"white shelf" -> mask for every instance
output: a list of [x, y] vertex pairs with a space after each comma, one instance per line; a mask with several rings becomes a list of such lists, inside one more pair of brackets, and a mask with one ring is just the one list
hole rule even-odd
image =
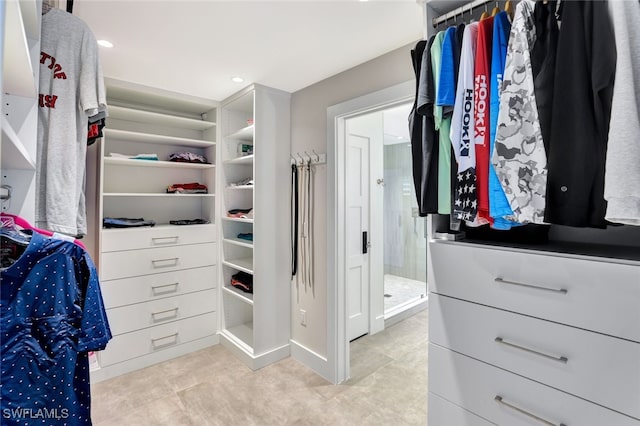
[[154, 160], [134, 159], [111, 157], [105, 156], [104, 161], [105, 165], [112, 165], [134, 167], [145, 167], [168, 168], [191, 169], [208, 169], [215, 168], [215, 164], [188, 163]]
[[118, 106], [108, 106], [109, 117], [123, 120], [147, 123], [158, 124], [164, 126], [168, 126], [199, 130], [205, 130], [216, 126], [216, 123], [212, 122], [164, 114]]
[[253, 243], [249, 241], [238, 238], [226, 238], [223, 240], [226, 244], [227, 243], [247, 248], [253, 249]]
[[6, 4], [4, 22], [5, 28], [4, 41], [11, 41], [4, 44], [3, 72], [2, 77], [3, 85], [2, 90], [6, 93], [13, 95], [31, 98], [37, 97], [37, 89], [24, 27], [22, 13], [19, 2], [15, 0], [7, 0]]
[[191, 194], [169, 193], [114, 193], [116, 192], [109, 193], [107, 192], [103, 194], [106, 197], [164, 197], [168, 198], [173, 197], [198, 197], [200, 198], [205, 197], [215, 197], [215, 194]]
[[236, 218], [228, 217], [222, 217], [223, 220], [231, 221], [236, 222], [245, 223], [249, 223], [253, 224], [255, 220], [251, 219]]
[[253, 258], [241, 258], [239, 259], [224, 260], [222, 263], [225, 265], [250, 274], [253, 274]]
[[254, 185], [241, 185], [239, 186], [228, 186], [227, 189], [234, 190], [252, 189], [254, 189]]
[[245, 156], [239, 157], [229, 160], [224, 161], [224, 164], [228, 164], [245, 165], [253, 164], [254, 158], [254, 154], [253, 154]]
[[6, 118], [3, 115], [0, 120], [2, 131], [2, 145], [1, 149], [2, 155], [2, 169], [10, 169], [35, 170], [36, 166], [36, 162], [27, 151], [24, 145], [15, 132]]
[[244, 292], [243, 291], [232, 286], [223, 286], [223, 291], [228, 294], [250, 305], [253, 305], [253, 294]]
[[146, 133], [137, 132], [115, 129], [104, 129], [105, 136], [110, 139], [124, 140], [130, 142], [137, 142], [170, 145], [176, 145], [188, 147], [203, 148], [215, 146], [215, 142], [202, 140], [176, 137]]
[[232, 335], [231, 337], [241, 341], [243, 343], [252, 351], [253, 343], [253, 323], [247, 323], [230, 327], [225, 330], [225, 332]]
[[[161, 224], [157, 224], [152, 228], [156, 230], [161, 229], [179, 229], [187, 227], [189, 228], [196, 227], [210, 227], [214, 228], [217, 226], [213, 223], [205, 224], [183, 225], [174, 225], [166, 223]], [[113, 233], [124, 232], [128, 233], [137, 232], [148, 232], [149, 227], [134, 227], [130, 228], [103, 228], [101, 232], [109, 233]]]
[[243, 128], [227, 136], [226, 137], [226, 138], [231, 139], [243, 140], [248, 141], [253, 141], [254, 137], [254, 125], [250, 125], [248, 126]]

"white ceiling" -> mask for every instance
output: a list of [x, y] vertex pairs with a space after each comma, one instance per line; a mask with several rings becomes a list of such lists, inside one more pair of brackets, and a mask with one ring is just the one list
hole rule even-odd
[[[216, 100], [221, 100], [253, 82], [293, 92], [419, 39], [423, 36], [422, 6], [415, 0], [394, 0], [361, 2], [357, 0], [289, 1], [139, 0], [127, 1], [75, 0], [73, 13], [87, 23], [97, 39], [107, 39], [115, 45], [112, 49], [100, 48], [104, 76]], [[242, 83], [231, 83], [231, 76], [241, 76], [246, 80]], [[407, 64], [411, 58], [407, 50]]]

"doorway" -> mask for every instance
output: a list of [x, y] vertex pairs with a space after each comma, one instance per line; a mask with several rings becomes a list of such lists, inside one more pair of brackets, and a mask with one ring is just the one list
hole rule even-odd
[[[327, 331], [328, 354], [327, 364], [333, 383], [340, 383], [350, 377], [349, 300], [348, 296], [347, 275], [348, 241], [355, 241], [353, 236], [347, 239], [347, 198], [346, 183], [348, 166], [347, 161], [346, 125], [349, 119], [407, 104], [413, 101], [415, 86], [415, 81], [408, 81], [327, 108], [327, 211], [332, 213], [327, 216], [327, 271], [329, 283], [327, 290]], [[376, 334], [390, 324], [384, 317], [384, 287], [380, 279], [379, 291], [371, 287], [377, 285], [374, 281], [370, 281], [369, 334]], [[373, 234], [368, 236], [371, 247], [369, 263], [383, 269], [379, 277], [384, 276], [384, 258], [383, 245], [380, 241], [383, 234], [383, 223], [381, 219], [378, 226], [377, 239]], [[380, 178], [384, 184], [384, 174], [378, 176], [372, 175], [369, 179], [370, 198], [379, 197], [382, 206], [384, 194], [379, 185], [373, 184]], [[418, 301], [415, 306], [408, 311], [402, 311], [409, 315], [427, 307], [426, 297]], [[368, 219], [382, 218], [382, 215], [373, 215]], [[428, 253], [421, 261], [428, 263]], [[355, 239], [361, 230], [356, 230]], [[402, 317], [396, 314], [393, 318]], [[378, 260], [374, 260], [377, 252]], [[372, 229], [376, 229], [371, 222]]]
[[386, 321], [412, 307], [426, 296], [426, 254], [425, 219], [418, 216], [418, 208], [413, 187], [411, 147], [407, 121], [411, 108], [410, 102], [383, 108], [345, 119], [344, 139], [346, 158], [345, 182], [346, 206], [346, 275], [348, 322], [348, 337], [350, 341], [371, 332], [369, 319], [373, 313], [372, 323], [381, 312]]

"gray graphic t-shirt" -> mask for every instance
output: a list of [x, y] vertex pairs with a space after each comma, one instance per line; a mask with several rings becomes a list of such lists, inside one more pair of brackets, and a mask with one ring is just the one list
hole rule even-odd
[[106, 96], [96, 40], [89, 28], [81, 19], [59, 9], [53, 8], [42, 17], [39, 94], [36, 188], [36, 226], [69, 235], [87, 234], [84, 192], [84, 178], [85, 174], [88, 118], [106, 110]]

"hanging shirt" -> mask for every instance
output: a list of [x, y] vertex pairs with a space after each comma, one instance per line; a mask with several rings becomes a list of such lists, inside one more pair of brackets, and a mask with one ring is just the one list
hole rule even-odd
[[[490, 87], [490, 135], [489, 158], [493, 156], [495, 149], [495, 142], [500, 102], [501, 91], [511, 24], [507, 13], [503, 11], [494, 16], [494, 21], [492, 43]], [[490, 160], [488, 174], [489, 214], [493, 221], [493, 228], [507, 230], [517, 224], [507, 218], [513, 217], [513, 213], [499, 180], [493, 164]]]
[[579, 2], [565, 1], [563, 5], [560, 34], [558, 39], [553, 101], [553, 110], [548, 153], [548, 175], [545, 219], [548, 223], [580, 227], [605, 227], [606, 203], [604, 199], [605, 165], [616, 64], [615, 38], [606, 3], [602, 1]]
[[552, 108], [556, 67], [556, 55], [559, 32], [556, 16], [557, 1], [552, 0], [547, 2], [537, 2], [534, 11], [536, 30], [536, 42], [531, 52], [532, 72], [534, 80], [535, 94], [542, 136], [546, 151], [549, 152], [549, 147], [552, 117], [553, 112]]
[[535, 42], [535, 29], [533, 15], [535, 0], [522, 0], [516, 7], [507, 52], [496, 134], [495, 149], [491, 160], [495, 168], [514, 215], [513, 220], [522, 223], [544, 223], [544, 218], [547, 170], [547, 161], [538, 118], [530, 56], [530, 50]]
[[433, 35], [428, 41], [419, 41], [412, 53], [413, 64], [416, 75], [416, 100], [409, 117], [413, 166], [413, 176], [419, 211], [419, 216], [425, 216], [430, 213], [437, 213], [438, 195], [438, 140], [433, 113], [433, 106], [435, 102], [435, 91], [430, 56], [430, 47], [434, 39]]
[[96, 269], [88, 254], [73, 242], [49, 238], [34, 232], [27, 247], [14, 264], [1, 272], [0, 317], [1, 346], [0, 351], [1, 409], [3, 425], [34, 425], [51, 424], [90, 425], [90, 394], [89, 371], [87, 352], [104, 349], [111, 335], [100, 291]]
[[474, 111], [475, 133], [478, 212], [479, 219], [492, 223], [489, 212], [488, 177], [490, 142], [490, 85], [491, 55], [493, 24], [494, 17], [488, 17], [478, 22], [478, 36], [475, 65]]
[[640, 20], [640, 2], [612, 2], [608, 3], [615, 33], [615, 45], [617, 53], [617, 61], [605, 171], [605, 198], [607, 202], [606, 219], [613, 222], [635, 225], [640, 225], [640, 156], [640, 83], [640, 29], [637, 24]]
[[414, 102], [408, 117], [408, 124], [411, 143], [412, 155], [412, 161], [414, 188], [419, 209], [421, 212], [421, 199], [422, 185], [421, 178], [424, 158], [422, 154], [423, 122], [422, 117], [417, 115], [417, 104], [419, 96], [420, 69], [421, 59], [427, 42], [422, 40], [416, 44], [415, 48], [411, 50], [411, 59], [416, 81]]
[[478, 23], [473, 23], [465, 26], [462, 44], [455, 102], [452, 118], [450, 137], [457, 165], [457, 170], [454, 188], [453, 213], [456, 218], [467, 221], [474, 221], [477, 213], [476, 178], [475, 167], [474, 118], [474, 73]]
[[70, 235], [82, 235], [87, 233], [84, 187], [87, 139], [87, 124], [90, 117], [106, 111], [106, 97], [96, 40], [86, 24], [78, 18], [57, 8], [51, 8], [42, 18], [39, 90], [36, 184], [36, 226], [42, 228]]
[[456, 92], [456, 56], [455, 52], [456, 36], [456, 27], [449, 27], [445, 32], [442, 46], [441, 57], [441, 64], [436, 105], [443, 107], [443, 114], [452, 111], [455, 102]]
[[[438, 166], [438, 214], [449, 214], [451, 211], [451, 185], [450, 180], [451, 152], [449, 136], [450, 122], [450, 117], [444, 115], [443, 107], [435, 105], [434, 108], [435, 129], [439, 131]], [[432, 64], [436, 99], [439, 97], [442, 54], [442, 50], [445, 34], [444, 30], [436, 34], [436, 35], [430, 51]]]

